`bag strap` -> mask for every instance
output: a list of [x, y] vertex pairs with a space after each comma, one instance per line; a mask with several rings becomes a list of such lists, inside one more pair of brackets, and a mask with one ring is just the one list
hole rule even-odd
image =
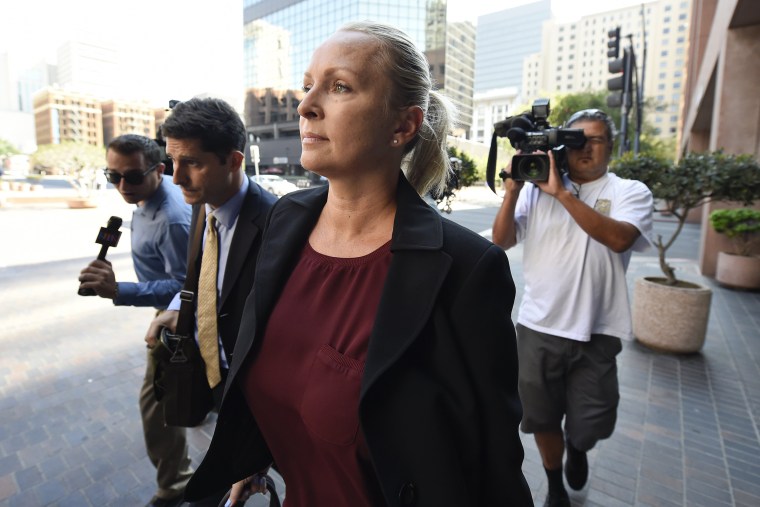
[[206, 218], [205, 205], [200, 205], [199, 211], [192, 240], [192, 245], [188, 261], [186, 277], [184, 289], [195, 293], [197, 289], [199, 273], [198, 267], [201, 255], [201, 249], [205, 227]]
[[198, 268], [205, 225], [205, 206], [201, 204], [193, 233], [191, 250], [188, 259], [187, 269], [185, 283], [183, 289], [180, 293], [181, 306], [180, 307], [177, 326], [175, 333], [181, 336], [189, 336], [193, 328], [194, 316], [194, 301], [197, 290], [199, 273]]
[[281, 507], [281, 503], [273, 480], [268, 474], [265, 479], [266, 483], [267, 490], [269, 491], [270, 497], [270, 507]]

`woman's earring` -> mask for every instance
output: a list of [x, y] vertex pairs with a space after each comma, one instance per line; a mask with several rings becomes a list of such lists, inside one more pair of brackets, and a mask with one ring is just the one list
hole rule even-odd
[[398, 140], [396, 139], [394, 139], [393, 142], [394, 146], [396, 144], [398, 144]]

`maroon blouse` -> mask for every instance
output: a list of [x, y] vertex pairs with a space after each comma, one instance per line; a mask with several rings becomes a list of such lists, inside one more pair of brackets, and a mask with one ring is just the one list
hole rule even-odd
[[363, 436], [359, 430], [358, 407], [361, 382], [371, 332], [391, 258], [390, 241], [367, 256], [355, 258], [332, 258], [314, 251], [307, 242], [298, 264], [288, 280], [268, 322], [259, 353], [243, 377], [245, 397], [286, 483], [286, 507], [385, 505], [371, 462]]

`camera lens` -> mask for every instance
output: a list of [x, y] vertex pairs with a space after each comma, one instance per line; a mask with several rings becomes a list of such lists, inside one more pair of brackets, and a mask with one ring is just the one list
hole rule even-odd
[[515, 173], [522, 181], [547, 181], [549, 173], [549, 164], [548, 157], [545, 155], [535, 154], [537, 155], [526, 155], [519, 158], [515, 167]]

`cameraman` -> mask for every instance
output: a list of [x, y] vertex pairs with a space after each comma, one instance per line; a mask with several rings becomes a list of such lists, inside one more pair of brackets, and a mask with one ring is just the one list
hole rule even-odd
[[567, 149], [568, 173], [559, 175], [553, 154], [549, 153], [551, 167], [548, 181], [527, 184], [506, 178], [504, 199], [493, 225], [493, 242], [507, 250], [520, 241], [524, 242], [523, 264], [525, 285], [517, 322], [518, 354], [520, 363], [519, 390], [524, 409], [521, 430], [534, 435], [548, 478], [547, 506], [570, 506], [570, 501], [562, 479], [562, 459], [567, 446], [565, 473], [569, 486], [578, 491], [584, 486], [588, 475], [587, 452], [601, 439], [609, 437], [614, 429], [619, 396], [615, 356], [621, 351], [621, 338], [630, 339], [632, 335], [625, 274], [632, 251], [648, 249], [652, 222], [653, 201], [651, 193], [642, 182], [622, 179], [608, 172], [615, 132], [613, 120], [601, 110], [592, 109], [576, 112], [564, 126], [583, 129], [587, 141], [581, 149]]

